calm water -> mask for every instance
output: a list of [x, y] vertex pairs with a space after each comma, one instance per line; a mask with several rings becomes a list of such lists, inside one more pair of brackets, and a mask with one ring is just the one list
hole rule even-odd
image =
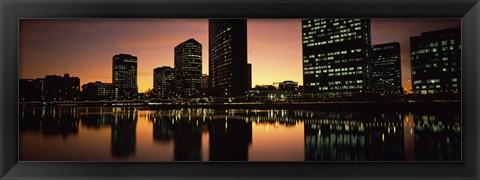
[[461, 161], [461, 133], [460, 112], [450, 113], [405, 113], [387, 112], [383, 113], [341, 112], [328, 112], [305, 110], [249, 110], [241, 109], [223, 110], [203, 109], [147, 110], [131, 108], [115, 108], [58, 107], [54, 108], [22, 108], [19, 113], [20, 121], [19, 148], [21, 161], [53, 160], [64, 161], [217, 161], [225, 160], [238, 161], [448, 161]]

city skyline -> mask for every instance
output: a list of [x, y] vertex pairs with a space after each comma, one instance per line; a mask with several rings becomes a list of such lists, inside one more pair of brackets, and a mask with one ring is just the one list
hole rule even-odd
[[[111, 83], [111, 55], [123, 53], [130, 54], [138, 57], [138, 83], [139, 93], [153, 88], [153, 68], [165, 66], [173, 66], [173, 48], [180, 43], [190, 38], [194, 38], [204, 45], [202, 52], [202, 74], [208, 74], [208, 19], [204, 19], [114, 20], [22, 20], [20, 24], [20, 78], [35, 78], [42, 77], [47, 74], [60, 74], [69, 73], [80, 78], [80, 84], [86, 84], [90, 82], [101, 81], [105, 83]], [[252, 64], [252, 86], [292, 80], [303, 86], [302, 72], [301, 23], [300, 19], [249, 19], [247, 23], [248, 63]], [[418, 36], [422, 32], [460, 26], [460, 19], [443, 19], [439, 20], [431, 19], [372, 19], [372, 45], [391, 42], [400, 42], [402, 67], [402, 84], [407, 90], [411, 89], [409, 42], [410, 36]], [[145, 26], [154, 24], [154, 28], [145, 28]], [[162, 35], [171, 37], [162, 39]], [[54, 34], [56, 39], [51, 38]], [[159, 29], [164, 31], [154, 31]], [[91, 66], [92, 62], [96, 66]], [[272, 64], [276, 65], [272, 69]]]

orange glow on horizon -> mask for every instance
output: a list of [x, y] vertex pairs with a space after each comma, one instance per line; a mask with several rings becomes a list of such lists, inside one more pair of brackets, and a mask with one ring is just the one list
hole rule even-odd
[[[62, 75], [67, 72], [73, 76], [80, 77], [80, 86], [89, 82], [101, 81], [111, 83], [112, 79], [112, 57], [116, 54], [124, 53], [133, 55], [138, 57], [138, 86], [139, 92], [144, 92], [153, 87], [153, 69], [162, 66], [173, 66], [174, 46], [192, 37], [202, 44], [202, 74], [208, 74], [208, 19], [202, 19], [63, 19], [59, 20], [47, 19], [20, 20], [19, 41], [20, 45], [19, 58], [19, 78], [41, 78], [47, 75]], [[300, 19], [248, 19], [248, 62], [252, 64], [252, 86], [270, 84], [287, 80], [293, 80], [303, 86], [302, 67], [302, 42], [301, 23]], [[418, 35], [422, 32], [444, 28], [460, 26], [460, 19], [372, 19], [372, 44], [378, 44], [396, 41], [401, 43], [402, 73], [402, 84], [407, 91], [411, 90], [410, 64], [408, 40], [410, 36]]]

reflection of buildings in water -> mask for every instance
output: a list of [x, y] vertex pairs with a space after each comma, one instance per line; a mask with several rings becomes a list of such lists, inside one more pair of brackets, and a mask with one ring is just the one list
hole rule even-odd
[[45, 114], [45, 108], [33, 108], [31, 109], [21, 108], [19, 112], [19, 119], [20, 117], [19, 125], [19, 130], [20, 132], [27, 131], [40, 131], [42, 126], [42, 120]]
[[356, 122], [353, 117], [354, 113], [349, 116], [345, 116], [339, 117], [339, 115], [347, 115], [349, 114], [325, 113], [323, 117], [319, 117], [315, 120], [306, 120], [304, 124], [305, 142], [305, 161], [328, 160], [364, 160], [365, 137], [361, 135], [364, 131], [363, 125]]
[[[310, 161], [328, 160], [343, 161], [356, 161], [360, 160], [373, 161], [394, 161], [405, 160], [409, 161], [416, 160], [443, 161], [445, 160], [456, 161], [460, 160], [461, 143], [460, 134], [460, 124], [459, 113], [448, 114], [422, 115], [415, 115], [395, 113], [385, 113], [387, 114], [374, 113], [368, 114], [364, 113], [316, 113], [317, 119], [305, 119], [305, 160]], [[318, 115], [323, 114], [323, 118]]]
[[365, 130], [366, 144], [365, 151], [367, 152], [366, 156], [366, 160], [383, 161], [400, 161], [405, 159], [404, 146], [404, 135], [402, 130], [403, 126], [403, 116], [397, 113], [371, 113], [366, 118], [366, 122], [374, 122], [379, 124], [373, 127], [369, 126]]
[[230, 120], [226, 119], [214, 119], [208, 122], [209, 129], [210, 151], [210, 161], [248, 161], [248, 148], [252, 141], [252, 122], [250, 121]]
[[99, 129], [97, 128], [107, 127], [111, 126], [111, 124], [114, 118], [114, 115], [112, 114], [90, 114], [88, 115], [80, 115], [81, 123], [81, 125], [86, 127], [89, 128], [94, 128]]
[[78, 134], [78, 126], [79, 122], [78, 115], [75, 108], [41, 108], [37, 109], [20, 109], [20, 115], [21, 121], [19, 121], [20, 131], [31, 130], [41, 130], [42, 134], [47, 135], [60, 135], [64, 137], [73, 134]]
[[202, 155], [201, 150], [203, 123], [197, 113], [189, 111], [176, 110], [172, 110], [164, 111], [161, 110], [157, 113], [153, 113], [149, 115], [149, 119], [153, 122], [153, 136], [154, 140], [162, 142], [163, 141], [167, 141], [174, 140], [174, 160], [179, 161], [198, 161], [202, 160]]
[[461, 160], [461, 135], [460, 114], [459, 112], [455, 113], [447, 112], [449, 113], [434, 114], [414, 115], [415, 129], [415, 160], [426, 161], [457, 161]]
[[131, 109], [120, 112], [114, 113], [114, 119], [111, 125], [112, 130], [111, 133], [111, 137], [112, 141], [111, 148], [112, 155], [119, 157], [123, 157], [131, 155], [135, 153], [136, 139], [136, 132], [137, 118], [138, 114], [137, 110], [129, 110]]
[[87, 108], [80, 109], [80, 115], [81, 125], [86, 127], [89, 128], [96, 128], [109, 127], [113, 121], [114, 117], [113, 108], [91, 108], [85, 107]]
[[[384, 161], [399, 160], [412, 160], [420, 158], [412, 158], [411, 151], [422, 151], [427, 154], [429, 151], [419, 149], [414, 145], [410, 134], [406, 134], [405, 128], [414, 127], [411, 133], [418, 129], [419, 123], [410, 123], [406, 120], [411, 116], [400, 113], [350, 113], [328, 112], [273, 110], [221, 110], [209, 111], [183, 110], [169, 112], [172, 118], [166, 120], [168, 122], [173, 119], [175, 121], [199, 118], [207, 124], [210, 135], [210, 151], [211, 160], [244, 160], [248, 159], [248, 145], [251, 141], [251, 121], [255, 121], [259, 123], [276, 123], [284, 125], [293, 125], [299, 121], [305, 121], [305, 142], [306, 160], [380, 160]], [[241, 126], [242, 122], [246, 122], [249, 127]], [[250, 140], [243, 140], [241, 139], [248, 136]], [[456, 136], [448, 139], [460, 139]], [[242, 147], [241, 144], [247, 144]], [[236, 154], [233, 158], [232, 154]]]
[[224, 110], [202, 109], [182, 109], [178, 110], [169, 110], [168, 113], [164, 112], [160, 112], [162, 118], [154, 116], [158, 122], [159, 118], [163, 122], [158, 125], [163, 126], [168, 128], [170, 124], [174, 127], [173, 136], [175, 140], [175, 160], [201, 160], [201, 139], [202, 132], [208, 132], [210, 144], [209, 147], [210, 151], [209, 155], [211, 161], [219, 161], [230, 160], [234, 161], [241, 160], [248, 160], [248, 148], [252, 140], [252, 125], [248, 115], [242, 110]]
[[415, 145], [414, 138], [415, 130], [414, 132], [415, 125], [413, 119], [413, 115], [409, 114], [406, 114], [404, 117], [403, 128], [404, 137], [405, 151], [405, 160], [407, 161], [411, 161], [415, 160]]
[[331, 112], [329, 113], [318, 113], [319, 118], [314, 120], [306, 120], [304, 125], [305, 141], [305, 161], [312, 161], [327, 160], [340, 161], [389, 160], [404, 160], [403, 145], [403, 134], [399, 128], [402, 124], [400, 115], [396, 114], [387, 115], [383, 114], [367, 115], [363, 113], [339, 113]]
[[[369, 161], [374, 160], [389, 161], [393, 160], [448, 161], [460, 161], [461, 147], [460, 112], [452, 113], [393, 113], [325, 112], [302, 110], [241, 110], [181, 109], [179, 110], [165, 110], [146, 112], [147, 119], [153, 122], [153, 139], [160, 142], [174, 140], [174, 159], [178, 161], [183, 160], [193, 161], [202, 159], [202, 133], [209, 133], [210, 161], [232, 160], [248, 160], [248, 150], [252, 140], [252, 121], [259, 123], [272, 123], [288, 126], [304, 121], [305, 145], [305, 160], [310, 161], [330, 160], [341, 161]], [[119, 157], [128, 156], [135, 153], [136, 139], [136, 122], [140, 116], [136, 110], [109, 108], [56, 107], [49, 108], [19, 109], [20, 131], [38, 131], [45, 135], [61, 135], [65, 137], [72, 134], [77, 134], [79, 123], [84, 127], [93, 128], [98, 128], [107, 126], [112, 128], [112, 154]]]
[[77, 134], [78, 132], [78, 118], [74, 118], [73, 116], [69, 115], [63, 115], [63, 116], [51, 119], [48, 118], [42, 119], [42, 133], [46, 135], [61, 135], [66, 138], [69, 134]]
[[169, 141], [173, 139], [173, 126], [172, 122], [168, 116], [158, 116], [158, 114], [153, 115], [155, 116], [151, 116], [153, 123], [153, 137], [155, 141], [164, 142], [165, 142]]
[[173, 129], [174, 145], [174, 160], [179, 161], [198, 161], [202, 160], [201, 146], [202, 142], [202, 132], [201, 125], [197, 124], [195, 120], [190, 121], [185, 119], [183, 119], [175, 122]]

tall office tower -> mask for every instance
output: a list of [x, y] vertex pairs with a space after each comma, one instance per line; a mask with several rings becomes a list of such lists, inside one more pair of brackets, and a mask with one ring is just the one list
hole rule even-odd
[[302, 19], [302, 26], [303, 48], [303, 69], [304, 89], [307, 96], [318, 98], [328, 98], [330, 99], [350, 97], [360, 95], [369, 90], [371, 85], [370, 79], [371, 75], [371, 68], [369, 54], [371, 44], [370, 19]]
[[372, 69], [372, 89], [375, 93], [384, 94], [399, 94], [403, 92], [401, 76], [400, 48], [400, 44], [397, 42], [382, 44], [372, 45], [371, 57]]
[[113, 56], [112, 77], [112, 82], [114, 90], [114, 99], [134, 99], [138, 93], [137, 78], [137, 57], [127, 54], [118, 54]]
[[187, 98], [198, 97], [200, 94], [200, 90], [202, 70], [202, 45], [194, 39], [192, 38], [186, 41], [181, 43], [175, 47], [174, 52], [175, 59], [174, 62], [175, 75], [175, 79], [177, 86], [177, 93], [180, 97]]
[[166, 66], [162, 66], [164, 67], [159, 67], [154, 69], [154, 83], [153, 81], [154, 87], [153, 87], [156, 97], [163, 99], [166, 99], [173, 98], [175, 94], [175, 78], [174, 69], [170, 67]]
[[430, 95], [430, 97], [434, 97], [450, 99], [459, 99], [461, 90], [461, 32], [460, 28], [449, 28], [449, 29], [427, 32], [423, 32], [420, 36], [410, 37], [411, 60], [412, 74], [412, 89], [414, 94], [421, 95]]
[[213, 95], [225, 97], [236, 97], [245, 95], [246, 91], [248, 88], [248, 83], [251, 82], [251, 76], [248, 75], [247, 54], [247, 19], [209, 19], [209, 65], [210, 85]]
[[113, 87], [111, 83], [102, 83], [101, 81], [97, 81], [95, 82], [90, 82], [86, 84], [82, 85], [82, 94], [84, 99], [89, 100], [111, 100], [113, 97]]

